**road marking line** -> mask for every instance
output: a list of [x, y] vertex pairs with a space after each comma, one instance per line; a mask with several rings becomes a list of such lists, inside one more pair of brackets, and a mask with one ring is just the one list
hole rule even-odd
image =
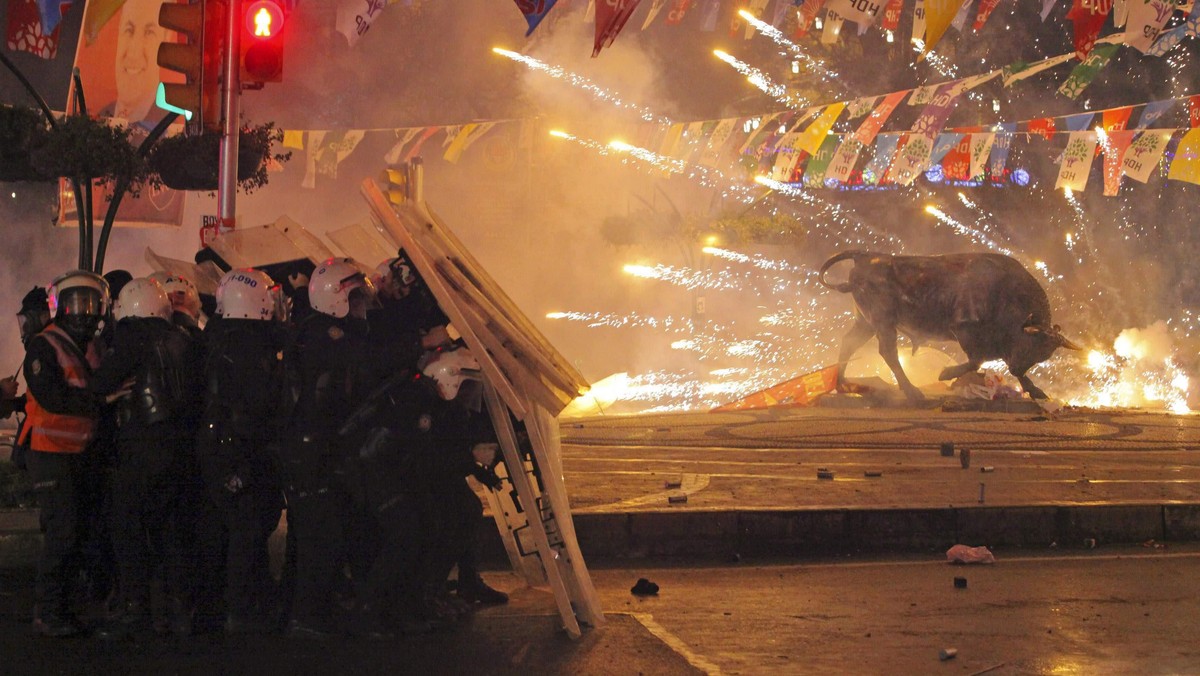
[[613, 613], [630, 615], [653, 635], [658, 638], [671, 649], [680, 655], [691, 665], [711, 676], [719, 676], [721, 672], [720, 667], [709, 661], [703, 656], [691, 650], [689, 646], [676, 636], [657, 622], [650, 613], [625, 612]]
[[639, 506], [657, 503], [666, 504], [671, 496], [678, 495], [690, 496], [708, 487], [711, 475], [683, 473], [681, 479], [681, 483], [679, 488], [662, 491], [613, 503], [593, 506], [572, 510], [577, 513], [609, 509]]

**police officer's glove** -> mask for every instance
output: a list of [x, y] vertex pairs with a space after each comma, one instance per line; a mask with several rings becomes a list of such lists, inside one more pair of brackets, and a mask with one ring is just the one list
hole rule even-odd
[[475, 479], [488, 488], [492, 490], [497, 490], [502, 486], [502, 481], [492, 468], [479, 466], [471, 474]]
[[475, 462], [486, 467], [494, 467], [497, 461], [499, 448], [498, 443], [477, 443], [472, 448], [472, 455]]

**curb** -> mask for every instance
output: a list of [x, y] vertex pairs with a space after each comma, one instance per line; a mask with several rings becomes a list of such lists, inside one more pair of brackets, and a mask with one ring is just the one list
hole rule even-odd
[[[1039, 547], [1086, 548], [1104, 544], [1200, 541], [1200, 503], [1125, 505], [962, 507], [899, 509], [802, 509], [784, 510], [652, 511], [576, 514], [574, 522], [581, 548], [587, 558], [596, 560], [659, 558], [710, 560], [714, 557], [836, 555], [871, 553], [912, 553], [944, 550], [956, 544], [995, 547]], [[35, 510], [0, 513], [0, 569], [35, 565], [41, 545]], [[480, 531], [481, 558], [490, 564], [507, 565], [506, 555], [492, 518], [484, 517]]]

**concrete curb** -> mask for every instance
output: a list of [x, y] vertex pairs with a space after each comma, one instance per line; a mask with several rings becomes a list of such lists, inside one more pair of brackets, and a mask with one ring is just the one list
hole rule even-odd
[[[1135, 505], [1031, 506], [985, 506], [901, 509], [802, 509], [780, 510], [652, 511], [576, 514], [574, 520], [582, 551], [590, 560], [655, 558], [704, 559], [737, 556], [789, 556], [942, 551], [955, 544], [996, 547], [1048, 547], [1054, 544], [1067, 549], [1109, 544], [1200, 541], [1200, 503]], [[34, 565], [41, 546], [35, 509], [0, 512], [0, 569]], [[493, 520], [486, 517], [481, 529], [484, 560], [501, 565], [507, 560]]]

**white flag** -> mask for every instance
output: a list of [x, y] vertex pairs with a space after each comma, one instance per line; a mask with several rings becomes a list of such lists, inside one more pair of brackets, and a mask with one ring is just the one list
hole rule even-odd
[[1061, 160], [1060, 171], [1056, 180], [1055, 189], [1068, 188], [1075, 192], [1082, 192], [1087, 184], [1098, 140], [1096, 132], [1092, 131], [1080, 131], [1071, 133]]
[[985, 173], [991, 149], [995, 140], [995, 133], [973, 133], [971, 141], [971, 158], [970, 171], [969, 175], [972, 179]]
[[1172, 135], [1171, 131], [1154, 130], [1144, 132], [1131, 144], [1126, 153], [1122, 162], [1122, 170], [1124, 175], [1143, 183], [1147, 182], [1152, 171], [1159, 165], [1164, 150]]
[[338, 0], [336, 24], [339, 32], [346, 36], [350, 46], [353, 47], [361, 36], [366, 33], [371, 24], [387, 4], [386, 0]]

